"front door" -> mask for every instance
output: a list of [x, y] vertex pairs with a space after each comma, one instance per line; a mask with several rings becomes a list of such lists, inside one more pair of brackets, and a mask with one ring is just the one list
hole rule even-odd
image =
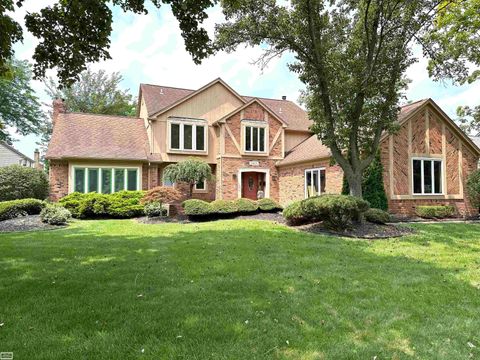
[[242, 174], [242, 196], [243, 198], [247, 198], [253, 200], [257, 200], [257, 194], [259, 186], [259, 173], [255, 172], [245, 172], [243, 173]]

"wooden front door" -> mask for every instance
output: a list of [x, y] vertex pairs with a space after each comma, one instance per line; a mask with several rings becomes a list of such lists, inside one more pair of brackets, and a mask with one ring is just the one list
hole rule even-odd
[[259, 187], [259, 176], [258, 178], [259, 173], [255, 172], [245, 172], [243, 173], [242, 174], [242, 196], [243, 198], [247, 198], [253, 200], [257, 200], [257, 194]]

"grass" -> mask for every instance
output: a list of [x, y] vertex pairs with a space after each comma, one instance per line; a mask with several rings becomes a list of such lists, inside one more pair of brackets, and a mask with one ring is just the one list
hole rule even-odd
[[69, 229], [0, 235], [0, 325], [0, 351], [13, 351], [15, 359], [377, 359], [463, 359], [480, 357], [480, 225], [442, 224], [415, 225], [419, 233], [402, 239], [367, 241], [301, 233], [283, 226], [260, 221], [220, 221], [209, 223], [180, 225], [176, 224], [144, 225], [128, 220], [75, 222]]

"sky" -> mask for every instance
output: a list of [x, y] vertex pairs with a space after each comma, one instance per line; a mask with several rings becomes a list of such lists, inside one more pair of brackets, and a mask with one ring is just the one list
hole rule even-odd
[[[295, 74], [288, 71], [287, 64], [294, 59], [290, 53], [271, 61], [263, 71], [255, 62], [263, 51], [258, 47], [254, 48], [240, 47], [233, 53], [219, 53], [203, 61], [202, 65], [195, 65], [186, 51], [177, 22], [168, 5], [157, 9], [149, 4], [149, 15], [136, 15], [124, 12], [119, 8], [114, 8], [110, 53], [112, 59], [91, 65], [93, 70], [104, 69], [110, 72], [119, 71], [123, 77], [122, 87], [129, 90], [134, 95], [138, 94], [139, 83], [145, 83], [196, 89], [218, 77], [224, 80], [240, 94], [262, 97], [280, 98], [285, 94], [289, 100], [297, 101], [301, 91], [304, 87]], [[414, 101], [425, 98], [433, 98], [451, 118], [455, 118], [456, 108], [461, 105], [476, 105], [480, 97], [480, 82], [462, 86], [454, 86], [450, 83], [441, 83], [430, 80], [426, 69], [427, 61], [423, 56], [420, 49], [414, 49], [415, 55], [419, 60], [408, 69], [407, 76], [411, 81], [406, 92], [407, 101]], [[20, 59], [31, 60], [37, 40], [24, 29], [24, 41], [15, 45], [15, 56]], [[26, 11], [34, 12], [55, 2], [54, 0], [26, 0], [23, 7], [12, 15], [22, 25]], [[34, 135], [20, 136], [15, 134], [15, 147], [26, 155], [32, 157], [39, 137]], [[209, 17], [204, 27], [212, 34], [215, 24], [223, 20], [220, 8], [216, 7], [209, 10]], [[51, 101], [45, 92], [43, 81], [33, 81], [32, 86], [43, 104]], [[55, 76], [55, 72], [50, 70], [49, 75]]]

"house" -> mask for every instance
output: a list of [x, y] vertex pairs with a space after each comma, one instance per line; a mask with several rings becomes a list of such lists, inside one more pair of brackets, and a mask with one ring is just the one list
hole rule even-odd
[[34, 156], [34, 160], [25, 155], [4, 141], [0, 141], [0, 167], [2, 167], [16, 164], [27, 167], [34, 167], [41, 168], [40, 161], [39, 151], [35, 149]]
[[[138, 118], [65, 112], [61, 100], [54, 101], [52, 138], [46, 156], [50, 161], [51, 198], [55, 201], [73, 191], [87, 192], [94, 191], [106, 193], [122, 190], [149, 189], [159, 185], [174, 186], [186, 194], [186, 185], [164, 183], [162, 177], [164, 168], [169, 164], [194, 156], [209, 163], [215, 176], [213, 181], [195, 184], [193, 197], [206, 200], [246, 198], [255, 199], [260, 195], [272, 198], [283, 204], [323, 193], [337, 193], [341, 191], [343, 174], [341, 167], [332, 163], [330, 151], [309, 129], [311, 123], [305, 111], [288, 99], [268, 99], [240, 95], [221, 79], [217, 79], [196, 90], [141, 84], [139, 92]], [[399, 113], [400, 131], [393, 135], [384, 135], [381, 146], [385, 185], [391, 212], [407, 215], [412, 215], [418, 204], [454, 204], [462, 215], [473, 215], [477, 211], [470, 206], [464, 190], [467, 175], [477, 167], [480, 150], [432, 100], [428, 99], [404, 106]]]

